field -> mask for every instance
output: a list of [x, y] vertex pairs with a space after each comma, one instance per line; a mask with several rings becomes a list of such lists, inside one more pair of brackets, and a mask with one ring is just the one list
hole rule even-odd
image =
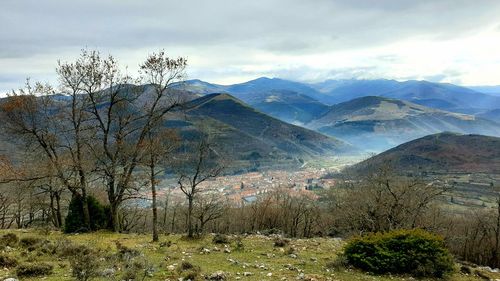
[[499, 194], [500, 178], [500, 174], [493, 174], [477, 173], [473, 174], [461, 173], [451, 173], [447, 174], [434, 174], [430, 175], [426, 178], [429, 182], [436, 181], [446, 182], [450, 188], [443, 199], [447, 207], [459, 213], [484, 209], [494, 207]]
[[[242, 247], [237, 247], [236, 236], [230, 236], [228, 243], [217, 244], [213, 243], [213, 235], [208, 235], [201, 239], [189, 240], [177, 235], [162, 235], [159, 243], [152, 243], [149, 235], [103, 233], [69, 235], [39, 230], [3, 230], [0, 234], [14, 233], [20, 238], [32, 237], [49, 242], [41, 242], [30, 249], [20, 246], [4, 249], [1, 254], [17, 259], [20, 264], [32, 262], [43, 262], [53, 265], [54, 269], [52, 274], [43, 277], [23, 278], [19, 280], [73, 280], [70, 263], [67, 258], [61, 256], [61, 245], [78, 244], [99, 250], [98, 263], [100, 276], [95, 280], [122, 280], [126, 270], [122, 262], [112, 262], [119, 251], [125, 249], [131, 253], [136, 253], [131, 259], [141, 262], [147, 268], [152, 267], [151, 271], [147, 272], [138, 268], [139, 275], [145, 275], [145, 280], [177, 280], [185, 274], [178, 269], [179, 265], [186, 261], [199, 268], [202, 276], [208, 277], [219, 271], [224, 273], [225, 279], [208, 279], [212, 280], [350, 280], [414, 280], [407, 276], [376, 276], [340, 266], [334, 267], [328, 266], [341, 251], [344, 242], [339, 239], [322, 238], [302, 239], [292, 239], [282, 247], [274, 246], [275, 238], [261, 235], [252, 235], [241, 238]], [[484, 280], [479, 277], [461, 274], [457, 271], [449, 280]], [[0, 273], [0, 279], [15, 276], [15, 269], [4, 268]], [[488, 272], [488, 276], [493, 279], [500, 278], [500, 273], [496, 276]], [[106, 271], [107, 277], [102, 276]]]

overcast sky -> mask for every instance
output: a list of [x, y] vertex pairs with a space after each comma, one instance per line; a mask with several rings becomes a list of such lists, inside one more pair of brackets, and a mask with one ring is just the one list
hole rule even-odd
[[252, 0], [176, 0], [87, 0], [83, 1], [51, 0], [1, 0], [0, 5], [0, 92], [19, 86], [28, 75], [36, 80], [55, 81], [54, 70], [57, 60], [73, 60], [84, 47], [115, 55], [125, 65], [133, 71], [149, 52], [163, 48], [172, 56], [187, 56], [189, 65], [188, 77], [224, 84], [239, 82], [263, 76], [305, 81], [354, 78], [361, 79], [386, 78], [402, 80], [419, 79], [468, 85], [500, 85], [500, 1], [496, 0]]

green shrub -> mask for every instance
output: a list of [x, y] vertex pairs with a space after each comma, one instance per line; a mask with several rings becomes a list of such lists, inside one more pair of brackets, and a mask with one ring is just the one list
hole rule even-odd
[[120, 261], [128, 261], [142, 254], [137, 250], [130, 248], [120, 243], [120, 241], [115, 241], [116, 246], [117, 250], [117, 255]]
[[177, 270], [182, 278], [184, 279], [182, 280], [198, 280], [200, 275], [201, 271], [200, 267], [192, 264], [190, 262], [184, 261], [178, 266]]
[[19, 239], [16, 234], [12, 233], [7, 233], [2, 236], [0, 240], [2, 245], [3, 246], [15, 247], [19, 240]]
[[18, 262], [16, 259], [3, 254], [0, 254], [0, 268], [12, 268], [17, 266]]
[[69, 210], [65, 222], [65, 226], [64, 231], [67, 233], [82, 232], [95, 231], [100, 229], [104, 229], [108, 228], [109, 208], [103, 205], [97, 201], [94, 197], [90, 196], [87, 197], [87, 202], [89, 211], [90, 219], [90, 228], [84, 224], [83, 205], [82, 198], [79, 196], [73, 196], [69, 206]]
[[79, 254], [82, 250], [82, 246], [78, 245], [67, 239], [62, 239], [57, 241], [56, 249], [56, 253], [59, 257], [64, 258], [66, 258], [74, 256]]
[[72, 270], [72, 276], [78, 281], [86, 281], [98, 276], [100, 265], [100, 258], [98, 254], [94, 251], [86, 246], [81, 245], [74, 248], [73, 253], [69, 258], [70, 263]]
[[36, 248], [42, 241], [42, 239], [35, 237], [24, 237], [20, 239], [19, 244], [22, 245], [20, 246], [29, 250], [30, 252], [36, 249]]
[[405, 274], [409, 274], [419, 277], [436, 277], [441, 278], [453, 271], [453, 260], [445, 246], [442, 238], [422, 230], [401, 230], [384, 233], [371, 234], [353, 239], [345, 246], [344, 253], [346, 259], [349, 264], [357, 268], [367, 271], [380, 274], [386, 273]]
[[22, 263], [24, 264], [20, 264], [17, 268], [16, 273], [18, 277], [32, 277], [43, 276], [52, 274], [53, 268], [53, 266], [49, 264], [43, 263]]
[[260, 234], [267, 236], [274, 235], [282, 235], [283, 233], [283, 231], [281, 229], [277, 228], [270, 228], [272, 229], [267, 229], [260, 231]]
[[326, 268], [335, 270], [339, 270], [344, 269], [348, 266], [348, 262], [345, 256], [346, 255], [341, 254], [337, 256], [332, 260], [327, 262], [326, 264]]
[[124, 280], [145, 280], [146, 277], [152, 276], [154, 270], [153, 268], [146, 259], [136, 259], [125, 263], [124, 266], [123, 274], [121, 279]]
[[39, 253], [43, 255], [52, 255], [56, 254], [57, 250], [57, 245], [54, 243], [48, 240], [44, 240], [39, 246], [38, 249]]
[[213, 243], [218, 244], [228, 244], [229, 242], [229, 240], [227, 236], [222, 234], [217, 234], [213, 237], [212, 241]]
[[274, 247], [284, 247], [288, 245], [290, 241], [288, 239], [284, 239], [279, 237], [274, 240]]

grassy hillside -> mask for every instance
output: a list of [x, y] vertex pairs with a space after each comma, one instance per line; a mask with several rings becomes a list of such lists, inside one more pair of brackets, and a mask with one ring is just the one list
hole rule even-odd
[[328, 110], [328, 106], [306, 95], [290, 91], [280, 90], [274, 90], [269, 92], [253, 95], [251, 99], [247, 102], [257, 109], [283, 121], [290, 123], [294, 123], [301, 124], [306, 123], [322, 115]]
[[[292, 239], [285, 247], [274, 247], [274, 238], [258, 235], [251, 235], [241, 239], [243, 247], [237, 248], [234, 235], [227, 244], [213, 244], [211, 235], [199, 240], [186, 240], [177, 235], [161, 236], [160, 243], [151, 243], [149, 235], [100, 233], [91, 234], [65, 235], [58, 232], [48, 232], [30, 230], [12, 231], [21, 238], [38, 238], [38, 243], [28, 248], [17, 245], [1, 253], [17, 260], [20, 265], [41, 262], [54, 266], [53, 273], [44, 277], [22, 278], [22, 280], [46, 280], [50, 281], [73, 280], [67, 255], [75, 245], [85, 245], [97, 251], [97, 261], [89, 261], [97, 264], [100, 275], [96, 280], [121, 280], [127, 269], [127, 264], [136, 264], [136, 273], [144, 273], [137, 264], [141, 264], [151, 268], [144, 280], [178, 280], [184, 273], [178, 270], [180, 264], [187, 262], [200, 268], [201, 275], [208, 276], [221, 270], [228, 280], [316, 280], [321, 281], [332, 280], [364, 280], [368, 281], [403, 280], [412, 280], [408, 277], [386, 276], [376, 276], [347, 268], [329, 266], [341, 251], [343, 244], [342, 240], [325, 238], [301, 239]], [[457, 272], [450, 279], [459, 281], [472, 280], [483, 280], [478, 277], [465, 275]], [[12, 267], [0, 270], [0, 279], [15, 276], [16, 269]], [[483, 273], [491, 278], [500, 278], [500, 274]], [[2, 230], [0, 235], [4, 235], [8, 231]], [[107, 273], [107, 278], [101, 275]]]
[[325, 155], [333, 155], [349, 151], [353, 148], [338, 140], [307, 129], [286, 123], [262, 113], [248, 106], [239, 100], [227, 94], [212, 94], [192, 101], [186, 105], [186, 115], [198, 118], [211, 119], [223, 124], [236, 131], [240, 132], [239, 136], [234, 134], [235, 138], [229, 139], [225, 145], [230, 146], [234, 144], [247, 144], [254, 141], [259, 142], [264, 146], [269, 147], [277, 153], [282, 153], [291, 156], [302, 156], [307, 157]]
[[366, 160], [354, 166], [356, 170], [363, 171], [369, 168], [375, 168], [390, 162], [398, 171], [404, 173], [414, 171], [426, 172], [459, 173], [473, 173], [500, 174], [500, 138], [477, 135], [464, 135], [449, 133], [441, 133], [428, 136], [405, 143], [382, 153]]
[[328, 109], [327, 105], [320, 102], [312, 96], [322, 95], [311, 88], [300, 83], [279, 79], [261, 78], [239, 84], [225, 86], [213, 84], [198, 80], [189, 80], [182, 84], [176, 85], [176, 87], [195, 93], [204, 94], [202, 95], [217, 93], [228, 93], [234, 96], [255, 108], [269, 115], [289, 123], [304, 123], [309, 121], [324, 113]]

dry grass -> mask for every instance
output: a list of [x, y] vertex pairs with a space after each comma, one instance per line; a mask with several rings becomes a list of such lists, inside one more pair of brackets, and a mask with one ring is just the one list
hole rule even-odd
[[[221, 270], [228, 276], [228, 280], [234, 280], [238, 277], [242, 280], [296, 280], [300, 275], [306, 280], [368, 280], [372, 281], [383, 280], [413, 280], [409, 277], [375, 276], [343, 267], [333, 268], [329, 267], [343, 247], [343, 242], [336, 239], [319, 238], [307, 239], [291, 239], [288, 246], [294, 248], [294, 254], [290, 254], [283, 248], [274, 247], [275, 237], [249, 236], [241, 238], [244, 247], [236, 249], [237, 238], [229, 236], [230, 244], [216, 244], [212, 242], [213, 236], [209, 235], [201, 239], [189, 240], [177, 235], [161, 236], [160, 243], [151, 243], [151, 238], [147, 235], [104, 233], [65, 235], [58, 232], [52, 232], [48, 235], [40, 233], [34, 230], [22, 231], [0, 231], [0, 235], [10, 232], [16, 233], [21, 239], [25, 237], [35, 237], [68, 246], [68, 242], [60, 243], [68, 239], [72, 244], [85, 245], [97, 250], [102, 255], [101, 271], [109, 270], [115, 265], [114, 271], [117, 281], [127, 270], [118, 266], [118, 261], [110, 257], [118, 253], [117, 245], [140, 252], [139, 258], [153, 269], [144, 280], [177, 280], [180, 275], [178, 268], [184, 261], [200, 268], [202, 275], [208, 275]], [[7, 254], [17, 259], [21, 262], [43, 262], [54, 266], [53, 274], [44, 277], [44, 280], [74, 280], [70, 271], [70, 264], [68, 259], [62, 256], [58, 257], [51, 254], [45, 254], [37, 248], [30, 252], [20, 246], [10, 250]], [[483, 280], [478, 277], [461, 274], [457, 272], [452, 276], [451, 280], [463, 281], [468, 280]], [[0, 280], [15, 275], [15, 268], [0, 270]], [[103, 276], [95, 280], [111, 280]], [[490, 278], [500, 278], [499, 274]], [[37, 278], [22, 280], [41, 280]], [[272, 276], [267, 275], [272, 272]]]

